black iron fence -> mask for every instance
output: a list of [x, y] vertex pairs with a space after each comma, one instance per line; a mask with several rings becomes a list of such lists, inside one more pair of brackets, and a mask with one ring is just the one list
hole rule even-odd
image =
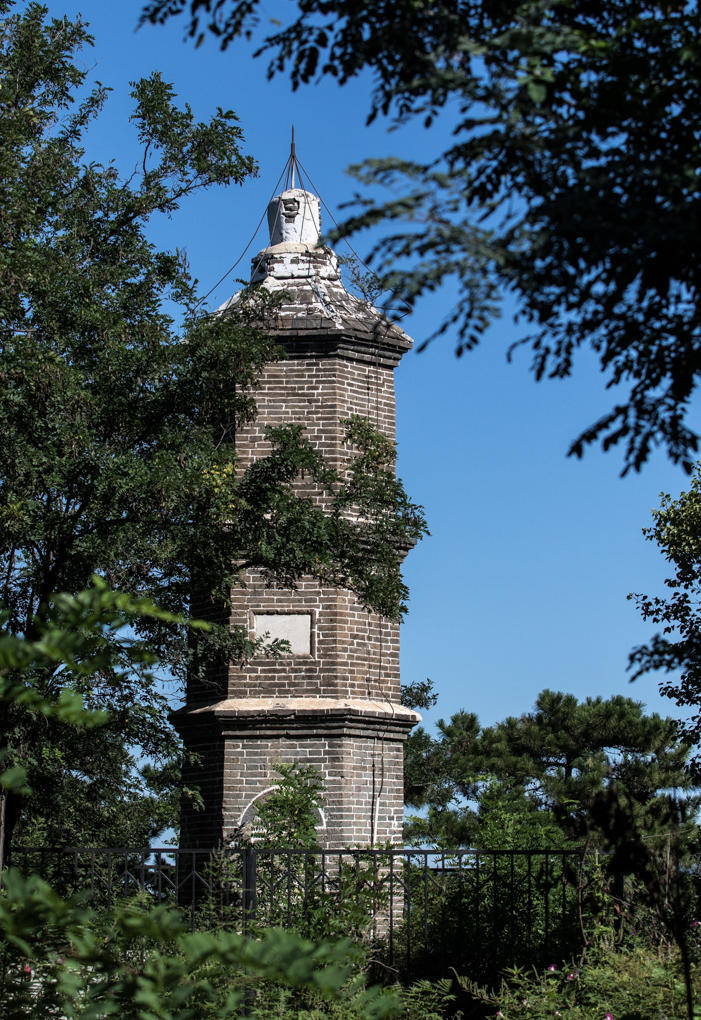
[[616, 890], [622, 880], [606, 873], [606, 860], [574, 850], [437, 851], [397, 849], [320, 851], [254, 848], [225, 850], [125, 849], [55, 849], [14, 847], [10, 864], [24, 871], [42, 874], [61, 895], [77, 894], [99, 910], [136, 897], [142, 905], [172, 903], [185, 912], [192, 927], [225, 928], [251, 934], [260, 926], [292, 927], [312, 937], [349, 933], [373, 942], [375, 958], [400, 973], [432, 973], [452, 967], [477, 978], [489, 978], [508, 965], [543, 965], [573, 956], [581, 948], [585, 930], [607, 909], [616, 924]]

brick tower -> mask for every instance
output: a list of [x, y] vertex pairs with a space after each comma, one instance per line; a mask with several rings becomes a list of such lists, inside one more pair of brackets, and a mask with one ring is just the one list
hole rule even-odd
[[[180, 837], [182, 847], [208, 847], [226, 843], [254, 822], [257, 807], [274, 784], [273, 763], [298, 761], [318, 767], [325, 780], [325, 807], [317, 828], [321, 844], [331, 849], [401, 841], [403, 798], [403, 741], [420, 716], [399, 704], [399, 625], [365, 609], [351, 592], [303, 577], [294, 591], [268, 587], [259, 573], [248, 572], [245, 587], [233, 592], [231, 625], [244, 625], [252, 636], [288, 639], [291, 651], [277, 662], [263, 656], [229, 668], [225, 688], [216, 697], [192, 686], [174, 720], [187, 748], [197, 753], [201, 764], [188, 779], [199, 787], [205, 806], [203, 811], [185, 810]], [[266, 367], [256, 394], [258, 419], [237, 434], [237, 452], [244, 464], [270, 451], [263, 432], [268, 424], [297, 423], [333, 464], [344, 463], [342, 419], [352, 414], [367, 416], [386, 436], [395, 439], [394, 369], [412, 341], [373, 307], [349, 294], [341, 282], [336, 255], [320, 243], [320, 202], [314, 194], [296, 187], [292, 186], [272, 201], [268, 210], [271, 243], [253, 259], [252, 282], [287, 295], [266, 326], [288, 357]], [[219, 309], [224, 315], [237, 295]]]

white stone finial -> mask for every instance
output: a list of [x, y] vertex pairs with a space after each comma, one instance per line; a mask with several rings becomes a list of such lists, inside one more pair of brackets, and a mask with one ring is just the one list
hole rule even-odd
[[300, 188], [291, 188], [278, 195], [270, 204], [267, 211], [271, 246], [283, 243], [302, 243], [314, 247], [319, 244], [320, 232], [320, 203], [316, 196]]

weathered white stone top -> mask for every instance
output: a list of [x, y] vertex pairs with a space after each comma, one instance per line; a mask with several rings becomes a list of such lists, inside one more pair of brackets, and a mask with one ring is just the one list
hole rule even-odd
[[272, 200], [267, 211], [270, 239], [270, 244], [261, 250], [252, 261], [251, 283], [263, 283], [271, 292], [280, 287], [279, 281], [315, 278], [340, 282], [340, 274], [337, 257], [331, 249], [320, 244], [321, 232], [320, 202], [317, 196], [301, 188], [292, 188], [284, 191]]
[[[282, 341], [289, 337], [296, 342], [311, 336], [347, 335], [352, 338], [352, 345], [360, 357], [364, 345], [372, 345], [372, 356], [386, 358], [394, 365], [412, 343], [402, 329], [388, 320], [383, 312], [347, 291], [341, 278], [338, 258], [332, 249], [321, 243], [320, 198], [304, 189], [292, 187], [272, 199], [267, 211], [271, 242], [252, 259], [250, 283], [263, 287], [272, 294], [283, 294], [283, 302], [275, 306], [267, 326]], [[223, 314], [240, 299], [240, 292], [235, 294], [217, 310]]]
[[305, 244], [316, 247], [319, 242], [321, 232], [320, 205], [319, 199], [311, 193], [299, 188], [292, 188], [281, 193], [269, 204], [267, 212], [271, 247], [282, 243]]

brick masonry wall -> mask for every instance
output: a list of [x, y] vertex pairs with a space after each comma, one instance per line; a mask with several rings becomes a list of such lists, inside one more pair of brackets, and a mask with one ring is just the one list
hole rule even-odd
[[354, 414], [365, 416], [390, 439], [395, 440], [396, 421], [393, 369], [382, 364], [333, 356], [325, 357], [291, 357], [266, 365], [255, 394], [259, 414], [255, 421], [240, 428], [236, 438], [236, 446], [242, 465], [269, 452], [270, 446], [264, 437], [265, 426], [290, 423], [303, 425], [307, 436], [329, 459], [334, 466], [340, 466], [348, 454], [341, 444], [343, 429], [340, 420]]
[[325, 781], [324, 820], [320, 819], [318, 832], [321, 843], [328, 848], [350, 848], [371, 843], [400, 842], [403, 808], [402, 743], [379, 736], [295, 735], [291, 732], [287, 737], [251, 737], [247, 739], [227, 738], [224, 765], [225, 788], [223, 816], [225, 833], [235, 833], [252, 818], [251, 807], [256, 798], [275, 784], [274, 762], [310, 764], [319, 769]]
[[291, 697], [330, 697], [399, 700], [399, 625], [363, 607], [352, 593], [334, 588], [322, 588], [312, 579], [302, 579], [296, 591], [266, 587], [258, 575], [251, 573], [247, 576], [248, 587], [233, 592], [231, 624], [248, 627], [252, 636], [254, 614], [307, 613], [311, 619], [311, 654], [287, 655], [277, 661], [261, 655], [244, 664], [232, 664], [229, 670], [228, 696]]
[[197, 788], [204, 804], [203, 809], [197, 809], [189, 798], [184, 796], [181, 805], [181, 821], [180, 846], [187, 849], [216, 847], [221, 844], [224, 827], [223, 807], [225, 746], [221, 738], [217, 738], [211, 725], [205, 728], [200, 727], [194, 732], [189, 727], [186, 733], [186, 746], [193, 759], [186, 758], [183, 768], [183, 785], [190, 789]]
[[[321, 586], [313, 578], [302, 578], [294, 591], [270, 587], [256, 571], [247, 573], [246, 586], [232, 592], [231, 626], [244, 626], [252, 635], [256, 614], [308, 614], [311, 623], [309, 653], [287, 655], [277, 661], [261, 656], [219, 672], [212, 686], [189, 684], [187, 702], [198, 714], [178, 713], [177, 725], [202, 762], [188, 771], [188, 780], [199, 785], [206, 804], [203, 812], [184, 811], [181, 846], [206, 846], [226, 842], [255, 811], [255, 799], [274, 784], [274, 762], [301, 761], [320, 769], [326, 785], [325, 828], [318, 829], [322, 843], [331, 848], [401, 841], [403, 798], [403, 741], [411, 723], [393, 720], [399, 705], [399, 626], [362, 607], [352, 592]], [[270, 452], [264, 433], [266, 425], [296, 423], [304, 425], [305, 433], [335, 467], [342, 468], [350, 453], [343, 445], [341, 419], [355, 413], [367, 417], [386, 435], [395, 440], [395, 408], [393, 363], [380, 357], [309, 353], [302, 357], [288, 341], [293, 356], [267, 366], [255, 394], [259, 417], [237, 433], [237, 450], [243, 465]], [[291, 699], [337, 699], [341, 702], [378, 702], [387, 721], [355, 714], [312, 724], [291, 710], [283, 725], [265, 715], [238, 721], [229, 699], [275, 698], [282, 704]]]

